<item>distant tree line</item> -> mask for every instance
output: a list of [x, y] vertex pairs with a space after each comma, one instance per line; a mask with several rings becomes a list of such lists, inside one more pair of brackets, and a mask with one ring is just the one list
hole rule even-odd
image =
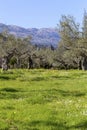
[[51, 47], [39, 46], [31, 44], [31, 38], [30, 36], [23, 38], [15, 37], [14, 35], [7, 33], [9, 32], [3, 31], [5, 32], [0, 33], [0, 67], [4, 70], [8, 70], [10, 67], [10, 69], [15, 68], [26, 68], [30, 69], [37, 68], [46, 68], [48, 69], [52, 67], [53, 57], [52, 59], [53, 52], [53, 48], [55, 47], [49, 46]]
[[87, 70], [87, 14], [85, 10], [84, 12], [82, 29], [78, 23], [76, 23], [74, 17], [70, 16], [62, 16], [58, 26], [58, 33], [60, 37], [60, 40], [57, 48], [54, 48], [52, 45], [47, 47], [45, 46], [40, 46], [31, 44], [31, 38], [30, 36], [23, 38], [15, 37], [14, 35], [10, 34], [6, 31], [0, 33], [0, 67], [4, 70], [6, 70], [14, 68], [26, 68], [31, 69], [36, 68], [55, 69], [76, 69]]

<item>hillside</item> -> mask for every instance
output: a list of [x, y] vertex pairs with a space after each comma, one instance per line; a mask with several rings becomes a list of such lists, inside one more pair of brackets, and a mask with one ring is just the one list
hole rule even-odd
[[51, 45], [56, 46], [59, 40], [58, 32], [57, 29], [53, 28], [40, 28], [42, 29], [34, 28], [26, 28], [28, 29], [25, 28], [13, 25], [7, 25], [0, 23], [0, 32], [4, 30], [8, 30], [10, 33], [16, 35], [14, 36], [22, 37], [31, 36], [32, 38], [32, 43], [35, 44], [39, 45], [37, 44], [42, 45]]

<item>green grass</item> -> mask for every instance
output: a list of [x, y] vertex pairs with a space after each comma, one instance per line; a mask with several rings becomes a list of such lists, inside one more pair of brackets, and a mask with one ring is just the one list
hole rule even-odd
[[87, 72], [85, 71], [71, 70], [66, 71], [64, 70], [58, 71], [60, 70], [45, 70], [41, 69], [27, 70], [22, 70], [18, 69], [20, 70], [10, 70], [6, 72], [0, 72], [0, 130], [86, 130], [87, 128]]

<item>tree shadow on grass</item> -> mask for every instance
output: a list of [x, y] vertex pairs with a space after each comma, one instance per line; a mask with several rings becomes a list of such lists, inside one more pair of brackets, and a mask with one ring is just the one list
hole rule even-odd
[[83, 130], [87, 130], [87, 121], [84, 121], [80, 123], [70, 127], [72, 129], [78, 129]]
[[2, 88], [0, 91], [7, 92], [15, 92], [13, 93], [18, 92], [20, 92], [16, 89], [12, 88]]
[[57, 76], [51, 76], [51, 78], [56, 79], [63, 80], [66, 79], [64, 80], [72, 79], [72, 77], [68, 76], [61, 76], [55, 75]]
[[29, 123], [29, 126], [33, 127], [31, 126], [36, 127], [42, 126], [44, 127], [42, 128], [47, 127], [49, 128], [50, 126], [51, 130], [73, 130], [77, 129], [80, 130], [78, 129], [83, 130], [87, 130], [87, 121], [85, 121], [73, 126], [67, 126], [66, 122], [60, 122], [60, 123], [53, 121], [44, 121], [36, 120], [38, 121], [33, 121]]
[[0, 76], [0, 79], [3, 80], [9, 80], [11, 78], [7, 76]]
[[70, 91], [58, 90], [59, 91], [59, 95], [60, 94], [63, 96], [71, 96], [74, 97], [72, 96], [77, 97], [85, 96], [87, 94], [85, 92], [75, 91]]
[[67, 75], [55, 75], [50, 77], [54, 79], [65, 80], [69, 80], [72, 79], [70, 80], [75, 79], [80, 79], [84, 77], [87, 77], [86, 73], [82, 73], [84, 72], [80, 73], [74, 73]]
[[60, 123], [53, 121], [46, 121], [36, 120], [38, 121], [33, 121], [29, 123], [29, 126], [33, 127], [31, 126], [36, 127], [43, 126], [44, 129], [46, 127], [51, 128], [51, 130], [69, 130], [69, 127], [66, 126], [66, 122], [62, 122]]
[[[78, 98], [83, 97], [87, 94], [85, 92], [77, 91], [62, 90], [58, 89], [60, 90], [56, 89], [52, 89], [48, 90], [47, 89], [43, 90], [32, 90], [28, 92], [31, 94], [28, 94], [32, 96], [31, 97], [27, 99], [27, 102], [31, 104], [45, 104], [49, 102], [51, 102], [55, 100], [59, 100], [61, 98], [59, 97], [69, 98], [67, 97]], [[36, 95], [36, 97], [33, 97], [33, 95]]]
[[16, 78], [16, 77], [4, 75], [2, 75], [1, 77], [0, 75], [0, 80], [15, 80]]
[[48, 79], [49, 78], [41, 77], [37, 76], [39, 77], [34, 77], [30, 80], [33, 81], [47, 81]]
[[48, 89], [44, 90], [32, 90], [29, 92], [36, 93], [34, 92], [38, 93], [42, 93], [42, 95], [43, 95], [47, 96], [45, 95], [50, 96], [58, 96], [60, 94], [62, 96], [64, 96], [69, 97], [67, 96], [78, 97], [85, 96], [87, 94], [85, 92], [81, 92], [76, 90], [74, 91], [65, 90], [57, 89], [53, 89], [55, 88], [51, 89], [47, 90]]
[[4, 88], [0, 89], [0, 99], [17, 99], [21, 97], [21, 95], [17, 92], [21, 92], [19, 90], [12, 88]]

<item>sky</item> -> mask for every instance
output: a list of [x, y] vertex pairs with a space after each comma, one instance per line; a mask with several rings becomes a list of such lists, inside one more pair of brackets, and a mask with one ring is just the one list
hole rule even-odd
[[58, 25], [60, 18], [61, 20], [61, 15], [69, 15], [74, 16], [77, 22], [81, 23], [83, 16], [84, 12], [84, 9], [87, 10], [87, 0], [0, 0], [0, 23], [3, 23], [9, 25], [15, 25], [27, 28], [47, 28], [49, 27], [53, 28], [57, 27], [57, 23]]

